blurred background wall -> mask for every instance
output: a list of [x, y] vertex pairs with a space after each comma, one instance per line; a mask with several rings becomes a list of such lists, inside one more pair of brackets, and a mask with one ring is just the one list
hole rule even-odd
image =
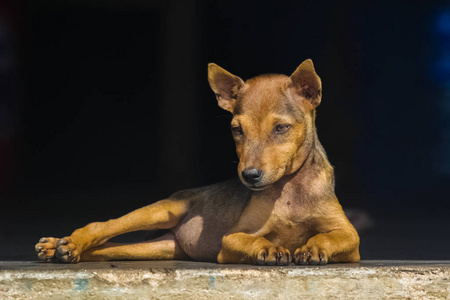
[[[230, 115], [219, 108], [207, 82], [206, 63], [214, 62], [245, 79], [264, 73], [290, 74], [305, 58], [312, 58], [324, 86], [322, 103], [318, 110], [317, 126], [320, 138], [336, 171], [336, 189], [338, 197], [345, 208], [360, 209], [368, 214], [375, 224], [362, 246], [363, 258], [450, 258], [448, 254], [450, 195], [450, 6], [447, 1], [210, 1], [205, 0], [41, 1], [2, 1], [0, 5], [0, 186], [2, 242], [8, 246], [2, 258], [28, 258], [34, 243], [41, 235], [65, 235], [88, 222], [116, 217], [162, 198], [177, 190], [214, 183], [235, 176], [237, 160], [229, 128]], [[385, 243], [407, 237], [395, 254], [382, 251]], [[18, 243], [31, 249], [17, 250]], [[368, 246], [379, 245], [378, 253]], [[431, 243], [435, 251], [427, 250]]]

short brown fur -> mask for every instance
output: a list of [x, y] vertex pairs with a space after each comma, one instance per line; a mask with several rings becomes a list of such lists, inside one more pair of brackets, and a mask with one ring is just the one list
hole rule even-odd
[[[243, 263], [267, 265], [308, 264], [325, 264], [329, 262], [356, 262], [360, 259], [358, 234], [346, 217], [334, 193], [334, 172], [318, 139], [315, 127], [315, 109], [321, 103], [322, 85], [311, 60], [305, 60], [290, 77], [283, 75], [262, 75], [245, 81], [214, 64], [209, 64], [208, 81], [217, 98], [219, 106], [233, 114], [232, 128], [239, 160], [238, 173], [241, 181], [233, 180], [205, 187], [178, 192], [166, 199], [132, 212], [120, 218], [91, 224], [76, 230], [70, 236], [59, 239], [47, 237], [41, 239], [35, 247], [40, 261], [74, 263], [81, 261], [96, 261], [129, 259], [140, 260], [184, 259], [225, 263]], [[130, 231], [168, 229], [168, 233], [157, 239], [133, 244], [120, 244], [107, 242], [110, 238]]]

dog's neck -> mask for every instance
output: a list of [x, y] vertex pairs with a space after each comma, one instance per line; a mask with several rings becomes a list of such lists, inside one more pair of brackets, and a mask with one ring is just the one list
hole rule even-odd
[[308, 202], [313, 202], [324, 199], [335, 198], [334, 189], [334, 174], [333, 169], [328, 159], [324, 149], [318, 139], [315, 127], [310, 134], [309, 139], [305, 140], [306, 144], [299, 153], [304, 159], [299, 169], [291, 174], [283, 176], [280, 180], [273, 184], [271, 188], [266, 191], [274, 201], [286, 196], [295, 201]]

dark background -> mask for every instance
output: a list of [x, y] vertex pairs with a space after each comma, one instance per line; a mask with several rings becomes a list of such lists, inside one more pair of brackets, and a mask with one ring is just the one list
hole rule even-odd
[[229, 127], [230, 116], [219, 108], [207, 82], [206, 63], [214, 62], [245, 80], [262, 73], [291, 74], [304, 59], [312, 58], [323, 83], [323, 99], [318, 111], [317, 125], [320, 138], [336, 171], [336, 191], [342, 205], [360, 221], [362, 259], [450, 259], [450, 196], [450, 6], [443, 1], [197, 1], [152, 0], [105, 1], [0, 1], [0, 245], [0, 259], [34, 259], [33, 246], [41, 236], [64, 236], [89, 222], [114, 218], [185, 188], [209, 184], [235, 176], [237, 163]]

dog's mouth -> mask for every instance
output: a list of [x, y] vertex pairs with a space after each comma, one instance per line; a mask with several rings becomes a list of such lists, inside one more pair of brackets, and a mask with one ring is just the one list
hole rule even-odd
[[266, 189], [272, 184], [260, 185], [251, 185], [247, 183], [245, 183], [246, 186], [253, 191], [261, 191]]
[[270, 186], [268, 185], [261, 187], [248, 187], [253, 191], [262, 191], [268, 188]]

